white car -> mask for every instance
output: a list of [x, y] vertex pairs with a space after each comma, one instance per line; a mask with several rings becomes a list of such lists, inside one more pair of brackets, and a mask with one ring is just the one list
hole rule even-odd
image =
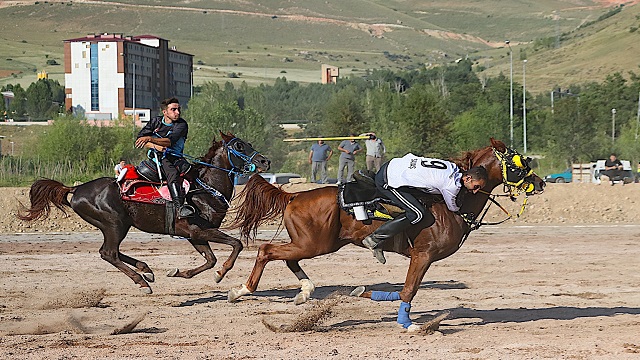
[[[599, 184], [601, 183], [600, 177], [600, 173], [605, 170], [605, 166], [606, 160], [597, 160], [592, 166], [593, 170], [592, 171], [592, 182]], [[630, 166], [630, 161], [626, 160], [621, 160], [623, 167], [623, 174], [620, 179], [614, 179], [614, 181], [624, 181], [625, 178], [629, 178], [632, 183], [634, 178], [634, 177], [631, 165]]]
[[[274, 184], [288, 184], [290, 179], [301, 178], [301, 175], [294, 173], [259, 173], [259, 175], [266, 179], [269, 183]], [[241, 177], [237, 177], [235, 183], [237, 185], [241, 185], [245, 184], [248, 180], [250, 176], [243, 176]]]

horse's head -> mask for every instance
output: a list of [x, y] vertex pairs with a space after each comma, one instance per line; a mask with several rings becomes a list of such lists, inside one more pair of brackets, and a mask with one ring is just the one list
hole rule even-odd
[[495, 156], [499, 164], [501, 182], [505, 184], [511, 194], [516, 195], [523, 192], [528, 195], [542, 193], [546, 184], [543, 179], [533, 172], [530, 166], [531, 158], [525, 157], [514, 150], [508, 147], [501, 141], [491, 138], [491, 147]]
[[233, 170], [243, 173], [246, 172], [264, 172], [269, 170], [271, 161], [255, 150], [254, 150], [251, 144], [235, 136], [229, 132], [225, 134], [220, 131], [223, 141], [224, 147], [226, 148], [227, 158]]
[[543, 192], [546, 183], [537, 175], [533, 171], [530, 166], [531, 159], [523, 156], [516, 151], [509, 148], [501, 141], [491, 138], [491, 146], [474, 152], [468, 153], [466, 158], [470, 166], [484, 166], [488, 172], [489, 180], [485, 189], [490, 191], [500, 184], [504, 184], [510, 194], [515, 195], [522, 193], [529, 195]]

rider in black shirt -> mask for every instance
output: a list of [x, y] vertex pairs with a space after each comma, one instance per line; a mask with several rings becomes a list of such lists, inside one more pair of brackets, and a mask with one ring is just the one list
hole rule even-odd
[[[157, 151], [164, 151], [166, 147], [170, 149], [175, 153], [182, 154], [188, 133], [188, 124], [180, 115], [181, 108], [178, 99], [174, 97], [161, 101], [161, 108], [163, 116], [159, 116], [152, 119], [147, 123], [139, 133], [135, 143], [136, 148], [146, 148], [153, 149]], [[176, 161], [181, 158], [167, 153], [161, 160], [161, 166], [167, 178], [167, 183], [173, 202], [178, 210], [178, 218], [190, 217], [194, 215], [194, 209], [189, 205], [184, 205], [185, 196], [182, 190], [182, 180], [179, 171], [176, 167]]]

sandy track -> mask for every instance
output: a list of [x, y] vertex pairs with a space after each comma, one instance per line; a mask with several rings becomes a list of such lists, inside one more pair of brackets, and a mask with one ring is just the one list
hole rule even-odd
[[[224, 359], [278, 358], [351, 359], [381, 358], [390, 359], [422, 358], [429, 359], [507, 358], [514, 359], [558, 358], [587, 359], [633, 359], [640, 353], [637, 331], [640, 321], [639, 226], [533, 226], [485, 228], [475, 232], [459, 252], [431, 267], [413, 303], [413, 319], [422, 323], [444, 311], [452, 312], [433, 336], [407, 335], [394, 324], [398, 303], [381, 303], [359, 298], [343, 297], [334, 309], [334, 316], [322, 322], [317, 330], [301, 333], [273, 333], [260, 322], [264, 319], [276, 324], [287, 324], [337, 290], [346, 290], [361, 284], [371, 289], [390, 290], [401, 288], [409, 261], [392, 253], [386, 265], [378, 264], [368, 251], [351, 246], [329, 255], [301, 263], [318, 288], [311, 302], [297, 307], [291, 303], [299, 283], [282, 262], [269, 263], [258, 291], [235, 304], [226, 303], [226, 291], [244, 282], [251, 269], [257, 243], [243, 251], [233, 271], [219, 284], [213, 283], [210, 272], [189, 280], [167, 278], [162, 274], [174, 267], [195, 266], [202, 261], [186, 242], [162, 236], [132, 233], [123, 245], [123, 251], [147, 262], [157, 272], [153, 295], [142, 295], [130, 280], [98, 257], [99, 233], [4, 235], [0, 241], [0, 294], [0, 358], [55, 359], [65, 358]], [[131, 334], [109, 335], [112, 330], [143, 314], [147, 314]], [[74, 308], [82, 299], [104, 290], [104, 297], [96, 307]], [[215, 253], [222, 259], [230, 249], [216, 246]], [[271, 232], [264, 232], [260, 238], [270, 238]]]
[[[301, 359], [365, 359], [374, 358], [397, 359], [528, 359], [551, 358], [592, 359], [634, 359], [640, 357], [640, 273], [638, 269], [640, 230], [637, 207], [640, 185], [551, 184], [543, 195], [530, 198], [524, 218], [498, 226], [484, 227], [473, 233], [458, 253], [431, 266], [413, 303], [413, 320], [422, 323], [446, 311], [451, 312], [435, 334], [427, 336], [405, 334], [394, 322], [399, 303], [382, 303], [359, 298], [341, 297], [330, 318], [320, 323], [317, 329], [301, 333], [273, 333], [262, 324], [263, 319], [275, 325], [290, 324], [336, 291], [346, 292], [360, 284], [376, 290], [399, 290], [403, 284], [409, 260], [391, 253], [385, 266], [380, 264], [365, 250], [350, 245], [336, 253], [300, 262], [318, 288], [310, 302], [297, 307], [291, 303], [300, 285], [282, 262], [269, 263], [257, 292], [232, 305], [226, 301], [227, 291], [242, 284], [250, 273], [258, 244], [271, 240], [274, 231], [264, 228], [257, 243], [248, 245], [229, 274], [219, 285], [213, 282], [211, 270], [189, 280], [164, 277], [167, 270], [199, 266], [203, 261], [187, 242], [165, 236], [131, 232], [123, 244], [122, 251], [148, 263], [157, 276], [152, 295], [143, 295], [129, 279], [98, 256], [102, 235], [73, 215], [67, 218], [56, 212], [48, 221], [27, 225], [14, 219], [16, 201], [26, 202], [26, 188], [5, 189], [0, 208], [0, 358], [49, 359], [75, 358], [110, 359], [134, 358], [151, 359]], [[109, 334], [141, 318], [134, 331], [116, 336]], [[231, 249], [217, 244], [213, 249], [220, 262], [227, 257]], [[308, 184], [284, 187], [290, 191], [316, 187]], [[505, 203], [513, 213], [519, 209], [519, 203]], [[505, 215], [495, 211], [490, 216], [497, 220]]]

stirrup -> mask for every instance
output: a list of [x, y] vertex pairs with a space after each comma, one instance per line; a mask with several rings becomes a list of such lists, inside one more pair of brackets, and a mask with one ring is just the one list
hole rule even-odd
[[179, 219], [193, 217], [195, 214], [195, 210], [192, 205], [186, 204], [181, 206], [180, 206], [178, 210], [178, 217]]

